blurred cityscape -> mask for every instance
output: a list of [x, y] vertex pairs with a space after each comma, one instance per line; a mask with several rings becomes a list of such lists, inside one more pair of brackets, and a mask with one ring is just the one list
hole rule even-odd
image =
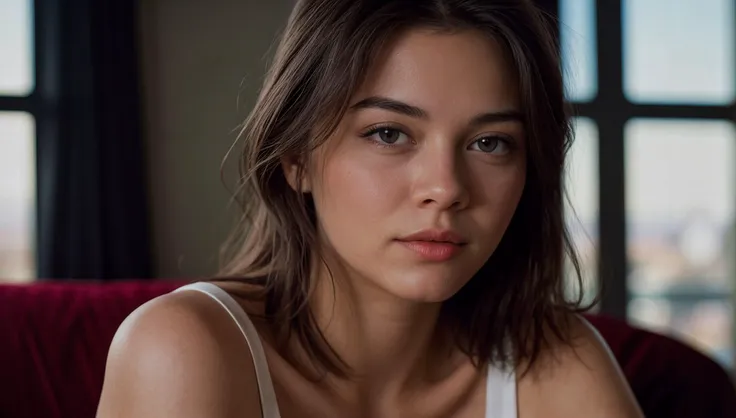
[[[659, 120], [633, 120], [626, 126], [626, 202], [629, 304], [627, 309], [629, 318], [633, 323], [678, 337], [712, 356], [728, 368], [733, 365], [733, 321], [734, 233], [736, 134], [731, 123], [719, 121]], [[597, 252], [598, 248], [598, 179], [597, 129], [592, 119], [576, 119], [576, 138], [569, 158], [566, 176], [568, 191], [567, 223], [581, 258], [586, 287], [591, 296], [598, 290]]]

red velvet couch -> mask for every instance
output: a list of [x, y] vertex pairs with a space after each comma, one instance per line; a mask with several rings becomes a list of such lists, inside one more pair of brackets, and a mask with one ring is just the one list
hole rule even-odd
[[[107, 351], [117, 327], [130, 312], [147, 300], [172, 290], [183, 283], [172, 281], [129, 281], [107, 284], [42, 282], [30, 285], [0, 285], [0, 418], [48, 418], [65, 417], [82, 418], [94, 416], [102, 384]], [[647, 417], [672, 417], [703, 418], [736, 417], [736, 393], [730, 379], [721, 367], [703, 355], [672, 339], [631, 327], [620, 321], [600, 316], [590, 316], [590, 320], [608, 342], [625, 373]]]

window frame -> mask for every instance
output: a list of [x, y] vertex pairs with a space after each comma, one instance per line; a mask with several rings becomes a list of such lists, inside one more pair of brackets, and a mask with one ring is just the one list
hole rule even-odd
[[54, 146], [58, 130], [58, 88], [60, 81], [60, 70], [59, 47], [61, 41], [60, 30], [60, 0], [31, 0], [32, 26], [33, 41], [32, 46], [34, 80], [33, 87], [27, 95], [0, 95], [0, 111], [17, 112], [26, 112], [35, 119], [35, 158], [36, 182], [35, 186], [36, 214], [35, 235], [32, 239], [34, 251], [34, 269], [38, 278], [41, 255], [42, 251], [50, 251], [52, 247], [43, 243], [44, 235], [40, 233], [44, 221], [53, 215], [42, 210], [44, 206], [38, 203], [52, 198], [49, 193], [54, 179], [42, 167], [48, 167], [47, 149]]
[[[29, 1], [30, 5], [31, 18], [30, 23], [32, 26], [31, 30], [32, 38], [30, 46], [32, 49], [33, 63], [31, 70], [33, 73], [33, 88], [25, 95], [9, 95], [0, 93], [0, 112], [21, 112], [29, 114], [34, 119], [36, 135], [36, 147], [38, 140], [37, 134], [39, 127], [39, 113], [38, 94], [36, 93], [38, 81], [38, 70], [40, 64], [38, 54], [38, 37], [39, 39], [37, 16], [35, 9], [37, 0]], [[37, 273], [38, 257], [37, 259], [38, 236], [31, 237], [32, 247], [34, 250], [34, 263], [33, 270]], [[37, 199], [38, 188], [37, 183], [38, 181], [36, 176], [35, 195], [35, 199]], [[37, 172], [38, 162], [38, 152], [36, 152], [36, 162], [34, 167]]]
[[[587, 102], [572, 101], [574, 116], [590, 118], [598, 127], [599, 207], [598, 234], [599, 238], [598, 257], [598, 286], [602, 289], [599, 309], [601, 313], [626, 320], [629, 303], [634, 295], [629, 289], [627, 242], [625, 139], [625, 126], [631, 119], [670, 119], [721, 120], [736, 124], [736, 101], [721, 105], [677, 103], [633, 103], [625, 97], [623, 79], [623, 62], [624, 58], [623, 41], [623, 0], [618, 0], [595, 2], [595, 25], [597, 73], [597, 94]], [[736, 357], [736, 318], [731, 318], [732, 345]], [[705, 301], [712, 300], [716, 296], [704, 293], [689, 300]], [[732, 294], [727, 296], [720, 295], [720, 300], [726, 298], [733, 303], [736, 297]], [[682, 299], [674, 294], [674, 299], [669, 301]], [[736, 23], [736, 12], [732, 19]]]

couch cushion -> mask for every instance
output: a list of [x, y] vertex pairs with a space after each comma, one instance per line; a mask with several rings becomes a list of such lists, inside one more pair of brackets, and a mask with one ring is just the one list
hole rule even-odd
[[[94, 417], [102, 386], [106, 356], [113, 336], [123, 319], [144, 302], [179, 287], [184, 281], [127, 281], [108, 283], [70, 282], [40, 282], [29, 285], [0, 285], [0, 417], [69, 417]], [[698, 418], [736, 417], [736, 393], [726, 372], [710, 359], [676, 340], [629, 326], [622, 321], [602, 316], [588, 316], [589, 320], [605, 338], [623, 369], [647, 417]]]
[[102, 386], [107, 352], [115, 331], [126, 316], [144, 302], [178, 287], [182, 282], [152, 281], [129, 281], [101, 285], [83, 282], [42, 282], [31, 285], [0, 285], [0, 417], [94, 417]]
[[729, 376], [724, 369], [713, 360], [674, 338], [668, 337], [627, 325], [622, 321], [609, 317], [597, 315], [588, 316], [588, 320], [597, 328], [610, 347], [623, 370], [643, 410], [648, 418], [666, 417], [671, 418], [717, 418], [736, 417], [736, 391]]

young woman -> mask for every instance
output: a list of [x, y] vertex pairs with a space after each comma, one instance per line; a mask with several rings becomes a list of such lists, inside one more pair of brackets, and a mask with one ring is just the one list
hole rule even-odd
[[556, 47], [543, 15], [528, 0], [302, 0], [296, 5], [255, 108], [243, 128], [241, 200], [246, 212], [220, 280], [194, 283], [139, 307], [121, 326], [110, 349], [99, 417], [535, 417], [640, 417], [640, 410], [604, 341], [582, 317], [579, 301], [569, 301], [562, 274], [565, 252], [574, 258], [563, 224], [562, 170], [571, 136]]

